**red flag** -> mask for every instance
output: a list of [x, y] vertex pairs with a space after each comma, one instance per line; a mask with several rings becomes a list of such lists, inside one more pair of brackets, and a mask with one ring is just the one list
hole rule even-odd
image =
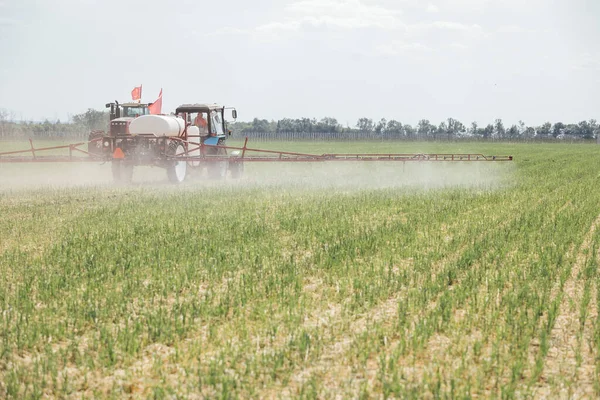
[[140, 100], [142, 95], [142, 85], [138, 86], [140, 87], [134, 87], [134, 88], [131, 93], [132, 99], [133, 101]]
[[158, 98], [155, 102], [148, 106], [150, 114], [161, 114], [162, 108], [162, 87], [161, 89]]

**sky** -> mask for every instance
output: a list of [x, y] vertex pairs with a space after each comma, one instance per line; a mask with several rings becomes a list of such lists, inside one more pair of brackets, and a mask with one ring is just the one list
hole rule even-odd
[[143, 84], [143, 101], [152, 102], [163, 88], [163, 112], [172, 112], [179, 104], [200, 102], [217, 103], [238, 108], [238, 120], [335, 117], [343, 125], [354, 126], [360, 117], [395, 119], [412, 125], [425, 118], [436, 124], [450, 116], [467, 124], [474, 120], [484, 125], [500, 118], [509, 124], [522, 120], [531, 125], [550, 121], [576, 122], [600, 117], [600, 0], [230, 0], [221, 2], [198, 0], [0, 0], [0, 109], [9, 110], [15, 119], [64, 120], [89, 108], [101, 109], [110, 100], [129, 101], [132, 87]]

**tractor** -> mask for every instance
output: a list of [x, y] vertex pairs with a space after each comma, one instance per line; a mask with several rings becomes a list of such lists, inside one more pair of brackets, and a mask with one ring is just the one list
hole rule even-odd
[[[224, 178], [229, 170], [233, 178], [239, 178], [243, 171], [243, 163], [235, 161], [240, 152], [233, 152], [228, 156], [224, 141], [231, 133], [227, 128], [225, 117], [225, 107], [214, 104], [186, 104], [178, 107], [173, 115], [153, 115], [147, 114], [125, 121], [120, 121], [124, 118], [116, 118], [111, 121], [111, 128], [115, 127], [115, 122], [125, 122], [126, 129], [111, 129], [108, 135], [103, 135], [99, 140], [102, 158], [112, 160], [112, 173], [115, 181], [126, 183], [132, 180], [134, 166], [158, 166], [166, 169], [168, 178], [172, 183], [182, 183], [190, 171], [201, 171], [205, 169], [210, 177], [218, 179]], [[231, 107], [233, 119], [237, 118], [237, 111]]]
[[[115, 103], [107, 103], [104, 107], [110, 108], [109, 121], [109, 132], [111, 135], [118, 134], [127, 134], [128, 132], [130, 122], [139, 116], [150, 114], [148, 106], [151, 104], [139, 103], [122, 103], [122, 104], [115, 100]], [[91, 131], [88, 137], [88, 152], [99, 155], [102, 154], [102, 146], [100, 142], [100, 139], [105, 136], [105, 132], [101, 130], [94, 130], [96, 131]]]

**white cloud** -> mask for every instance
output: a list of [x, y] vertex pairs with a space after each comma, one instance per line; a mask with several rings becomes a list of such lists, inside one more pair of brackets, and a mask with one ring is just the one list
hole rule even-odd
[[301, 22], [297, 21], [289, 21], [285, 23], [281, 22], [274, 22], [258, 26], [255, 30], [260, 33], [271, 33], [279, 31], [297, 31], [301, 26]]
[[507, 25], [500, 27], [497, 31], [498, 33], [517, 34], [530, 33], [534, 33], [537, 31], [514, 25]]
[[405, 26], [400, 19], [401, 11], [376, 5], [368, 4], [361, 0], [301, 0], [292, 3], [286, 7], [286, 15], [281, 22], [271, 22], [258, 27], [256, 31], [268, 31], [272, 32], [278, 30], [286, 31], [297, 30], [303, 26], [324, 26], [334, 28], [346, 29], [375, 28], [387, 30], [400, 29]]
[[[370, 28], [386, 31], [398, 31], [419, 34], [437, 30], [480, 34], [484, 32], [479, 24], [465, 24], [452, 21], [440, 20], [429, 22], [407, 24], [403, 18], [402, 11], [389, 5], [375, 4], [367, 0], [297, 0], [285, 6], [284, 13], [278, 20], [261, 24], [248, 30], [233, 28], [221, 28], [212, 35], [250, 34], [254, 37], [258, 35], [299, 32], [304, 28], [324, 28], [349, 30]], [[440, 11], [434, 3], [429, 3], [427, 11], [431, 13], [436, 13]], [[400, 3], [405, 6], [414, 5], [412, 0], [404, 0]], [[459, 2], [468, 3], [475, 0], [455, 0]]]
[[451, 47], [458, 50], [466, 50], [470, 47], [462, 43], [456, 42], [454, 42], [450, 44], [450, 48]]
[[600, 71], [600, 54], [584, 53], [583, 52], [573, 65], [573, 69], [580, 70], [587, 70]]
[[430, 47], [421, 43], [417, 42], [410, 43], [400, 42], [392, 42], [394, 43], [383, 44], [376, 46], [376, 52], [381, 55], [393, 56], [404, 55], [425, 55], [433, 52], [435, 50]]
[[[417, 22], [410, 24], [410, 15], [405, 16], [399, 8], [397, 0], [393, 2], [366, 0], [294, 0], [283, 9], [283, 13], [276, 19], [247, 29], [231, 28], [222, 28], [211, 35], [245, 35], [252, 40], [266, 42], [288, 40], [292, 37], [300, 37], [304, 32], [313, 30], [326, 31], [348, 31], [360, 29], [369, 29], [386, 35], [385, 42], [380, 40], [376, 53], [389, 55], [425, 52], [440, 46], [440, 40], [450, 46], [452, 42], [461, 43], [451, 47], [455, 49], [465, 49], [471, 40], [483, 38], [487, 36], [481, 25], [461, 23], [451, 20], [440, 19], [427, 22]], [[403, 0], [399, 3], [406, 7], [418, 6], [416, 0]], [[428, 12], [439, 12], [435, 4], [429, 3]], [[425, 11], [420, 3], [419, 9], [425, 18]]]
[[458, 31], [469, 32], [473, 31], [477, 32], [478, 31], [482, 31], [482, 27], [477, 24], [468, 25], [460, 23], [449, 21], [434, 21], [434, 22], [427, 24], [422, 25], [427, 28], [434, 29], [443, 30]]
[[13, 18], [5, 17], [0, 17], [0, 26], [8, 26], [17, 25], [21, 22], [18, 20]]
[[[205, 34], [202, 35], [209, 36], [217, 36], [238, 35], [244, 35], [250, 33], [250, 31], [233, 27], [223, 27], [211, 33]], [[196, 36], [200, 36], [201, 34], [194, 30], [191, 33]]]
[[479, 39], [486, 38], [488, 35], [481, 25], [475, 24], [464, 24], [456, 22], [439, 20], [437, 21], [407, 25], [407, 32], [414, 37], [419, 37], [423, 35], [435, 35], [438, 39], [443, 38], [449, 38], [458, 35], [463, 38]]
[[[453, 10], [461, 12], [480, 12], [486, 9], [494, 0], [439, 0], [442, 4], [443, 10]], [[510, 2], [512, 0], [502, 0], [506, 2]], [[521, 0], [515, 0], [520, 2]]]
[[427, 8], [427, 12], [432, 13], [438, 13], [440, 11], [439, 7], [435, 5], [430, 3]]

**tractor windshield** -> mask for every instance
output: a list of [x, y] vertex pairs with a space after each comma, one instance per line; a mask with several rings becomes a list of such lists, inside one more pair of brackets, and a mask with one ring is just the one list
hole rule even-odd
[[144, 115], [148, 115], [149, 111], [147, 107], [130, 107], [124, 106], [123, 109], [122, 117], [129, 117], [133, 118]]

